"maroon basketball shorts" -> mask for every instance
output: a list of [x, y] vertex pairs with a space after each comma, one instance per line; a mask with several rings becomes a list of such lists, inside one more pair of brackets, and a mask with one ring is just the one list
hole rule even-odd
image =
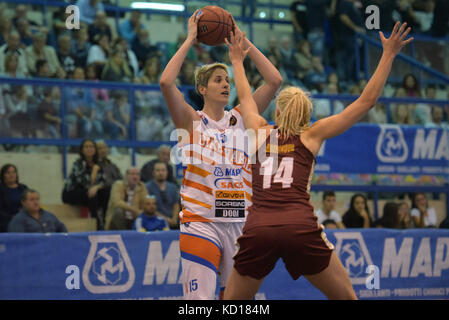
[[303, 225], [280, 225], [278, 226], [256, 226], [249, 229], [244, 229], [243, 234], [237, 240], [239, 249], [237, 253], [234, 257], [234, 267], [242, 276], [249, 276], [256, 279], [261, 279], [268, 275], [274, 268], [279, 258], [282, 258], [289, 273], [294, 280], [298, 279], [302, 275], [312, 275], [323, 271], [329, 264], [332, 252], [334, 247], [327, 239], [321, 228], [317, 227], [310, 230], [305, 230]]

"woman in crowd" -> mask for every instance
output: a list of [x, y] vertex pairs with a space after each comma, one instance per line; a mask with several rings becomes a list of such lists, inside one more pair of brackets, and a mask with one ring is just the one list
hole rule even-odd
[[365, 196], [361, 194], [356, 194], [352, 196], [350, 203], [350, 207], [348, 211], [343, 215], [343, 221], [344, 225], [348, 228], [368, 228], [371, 226], [372, 222], [369, 212], [369, 209], [367, 205], [367, 200]]

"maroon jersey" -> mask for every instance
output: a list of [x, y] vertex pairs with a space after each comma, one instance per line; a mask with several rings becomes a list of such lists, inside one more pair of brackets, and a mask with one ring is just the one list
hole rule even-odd
[[[291, 136], [286, 139], [280, 136], [276, 129], [272, 134], [278, 134], [278, 146], [270, 146], [268, 137], [265, 145], [258, 150], [256, 156], [256, 163], [252, 165], [252, 182], [253, 194], [252, 198], [253, 204], [248, 210], [249, 212], [245, 228], [257, 226], [296, 224], [317, 228], [317, 219], [314, 214], [313, 208], [309, 201], [310, 197], [309, 192], [315, 161], [315, 157], [302, 143], [299, 136]], [[259, 152], [265, 152], [266, 156], [260, 163]]]

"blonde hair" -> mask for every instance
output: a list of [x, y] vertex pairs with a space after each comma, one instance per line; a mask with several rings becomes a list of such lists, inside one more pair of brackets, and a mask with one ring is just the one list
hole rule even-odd
[[208, 64], [203, 66], [195, 71], [195, 87], [198, 93], [200, 93], [198, 89], [199, 86], [207, 87], [208, 82], [214, 71], [218, 68], [222, 68], [228, 75], [228, 70], [226, 65], [222, 63], [215, 63], [211, 64]]
[[287, 87], [281, 91], [276, 99], [276, 104], [280, 114], [276, 116], [276, 122], [280, 134], [287, 138], [291, 135], [298, 135], [305, 131], [309, 126], [309, 124], [313, 106], [308, 94], [299, 88], [295, 87]]

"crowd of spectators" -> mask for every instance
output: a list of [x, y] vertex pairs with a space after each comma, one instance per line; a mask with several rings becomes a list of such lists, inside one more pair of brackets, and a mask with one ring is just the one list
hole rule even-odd
[[[28, 18], [26, 4], [15, 5], [13, 12], [4, 5], [0, 8], [0, 75], [15, 78], [32, 77], [61, 79], [137, 83], [157, 85], [162, 69], [186, 38], [186, 33], [179, 34], [175, 42], [162, 45], [151, 42], [150, 33], [140, 11], [131, 11], [112, 29], [101, 0], [78, 0], [81, 21], [79, 29], [67, 29], [65, 24], [68, 14], [63, 7], [55, 11], [48, 27]], [[364, 25], [364, 8], [369, 3], [355, 0], [299, 0], [291, 3], [292, 36], [269, 37], [263, 51], [280, 71], [286, 85], [298, 85], [313, 93], [359, 95], [367, 81], [355, 81], [355, 33], [371, 35]], [[68, 138], [125, 139], [130, 137], [130, 108], [128, 92], [124, 91], [76, 86], [65, 87], [63, 92], [58, 88], [51, 90], [42, 85], [26, 86], [3, 84], [1, 88], [0, 111], [1, 134], [16, 137], [38, 137], [61, 138], [61, 95], [64, 95], [65, 122]], [[446, 0], [399, 0], [393, 1], [375, 0], [382, 12], [380, 28], [388, 33], [396, 20], [407, 21], [416, 34], [438, 37], [447, 37], [448, 27], [444, 24]], [[160, 91], [143, 90], [135, 92], [134, 100], [136, 136], [138, 140], [168, 140], [173, 126]], [[449, 119], [449, 106], [422, 104], [379, 104], [362, 121], [374, 123], [391, 123], [446, 127]], [[216, 61], [229, 64], [225, 46], [209, 47], [198, 43], [189, 51], [178, 80], [177, 85], [194, 86], [194, 70], [199, 66]], [[435, 99], [437, 88], [434, 84], [421, 87], [416, 75], [408, 74], [394, 90], [393, 97], [415, 97]], [[327, 100], [316, 100], [312, 121], [340, 112], [351, 101]], [[250, 84], [255, 88], [262, 80], [249, 60], [245, 64]], [[203, 101], [194, 88], [185, 91], [188, 102], [201, 110]], [[425, 62], [429, 52], [417, 49], [418, 59]], [[230, 108], [237, 103], [235, 89], [231, 94]], [[266, 119], [272, 121], [272, 112], [265, 112]], [[254, 15], [254, 10], [250, 10], [248, 17]]]

